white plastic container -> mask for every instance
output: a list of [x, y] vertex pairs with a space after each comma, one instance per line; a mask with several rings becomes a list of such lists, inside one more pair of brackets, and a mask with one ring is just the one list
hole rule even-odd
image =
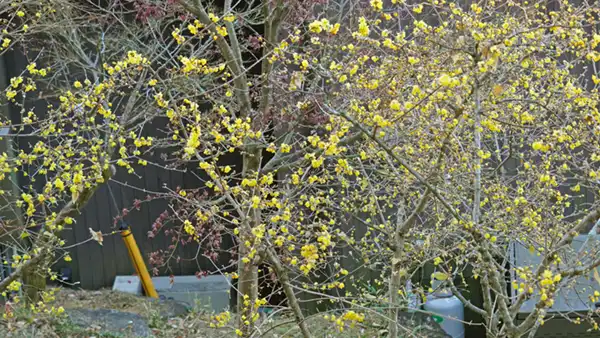
[[406, 292], [408, 300], [408, 307], [407, 312], [409, 313], [413, 313], [417, 311], [421, 306], [418, 295], [412, 292], [412, 284], [410, 280], [406, 282]]
[[448, 334], [454, 338], [464, 338], [465, 334], [464, 319], [464, 306], [460, 300], [447, 291], [441, 291], [428, 295], [426, 303], [424, 305], [424, 309], [434, 315], [434, 320], [439, 323], [442, 329]]

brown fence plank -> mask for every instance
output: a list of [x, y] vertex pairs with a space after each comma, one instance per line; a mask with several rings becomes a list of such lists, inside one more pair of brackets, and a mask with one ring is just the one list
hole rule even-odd
[[[119, 234], [115, 235], [106, 236], [103, 241], [102, 250], [102, 256], [104, 271], [104, 275], [103, 286], [110, 286], [114, 281], [114, 277], [117, 276], [119, 264], [122, 260], [118, 255], [119, 252], [117, 248], [121, 245], [120, 240], [121, 240]], [[99, 195], [97, 201], [97, 205], [99, 205], [96, 210], [97, 215], [104, 214], [108, 214], [107, 220], [104, 218], [97, 218], [103, 222], [99, 226], [99, 230], [93, 229], [96, 231], [100, 230], [103, 234], [108, 234], [117, 229], [113, 225], [113, 213], [108, 213], [104, 210], [106, 206], [112, 206], [112, 197], [107, 184], [103, 190], [103, 195], [106, 195], [107, 203], [104, 199], [103, 196]]]

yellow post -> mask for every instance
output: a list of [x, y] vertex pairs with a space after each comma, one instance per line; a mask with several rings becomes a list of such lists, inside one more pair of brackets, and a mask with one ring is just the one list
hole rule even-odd
[[121, 227], [121, 235], [124, 241], [137, 274], [139, 277], [143, 287], [146, 296], [153, 298], [158, 298], [158, 295], [155, 289], [150, 276], [146, 267], [143, 259], [132, 233], [129, 227], [123, 224]]

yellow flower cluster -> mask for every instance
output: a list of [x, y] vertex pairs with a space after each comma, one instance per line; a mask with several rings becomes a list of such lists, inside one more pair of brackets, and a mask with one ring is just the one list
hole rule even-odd
[[368, 37], [370, 33], [370, 29], [369, 26], [365, 17], [360, 17], [359, 20], [359, 24], [358, 28], [357, 35], [363, 37]]
[[352, 310], [349, 310], [339, 317], [334, 315], [328, 316], [327, 314], [325, 317], [326, 320], [330, 320], [331, 322], [335, 323], [337, 328], [339, 332], [343, 332], [347, 324], [350, 328], [354, 328], [355, 325], [364, 321], [365, 317], [363, 314], [360, 314]]
[[211, 321], [209, 325], [212, 328], [219, 328], [223, 327], [229, 323], [231, 319], [231, 315], [229, 311], [225, 311], [213, 316], [211, 316]]
[[312, 244], [308, 245], [304, 245], [301, 249], [301, 256], [305, 259], [305, 263], [300, 266], [301, 271], [305, 274], [308, 274], [315, 266], [316, 261], [320, 258], [319, 257], [318, 249], [315, 245]]
[[116, 62], [111, 65], [105, 63], [103, 66], [109, 75], [113, 75], [113, 74], [125, 71], [138, 70], [142, 66], [149, 64], [148, 58], [144, 57], [137, 52], [132, 50], [127, 52], [127, 56], [123, 60]]
[[330, 33], [328, 34], [336, 35], [338, 32], [340, 28], [340, 24], [338, 23], [332, 25], [329, 21], [328, 19], [324, 18], [323, 19], [314, 21], [313, 22], [309, 24], [309, 30], [313, 33], [318, 34], [324, 31]]
[[202, 74], [206, 75], [220, 72], [224, 70], [225, 66], [224, 64], [219, 65], [214, 67], [207, 66], [207, 59], [190, 58], [181, 56], [180, 60], [183, 66], [180, 71], [185, 74], [195, 73], [196, 74]]

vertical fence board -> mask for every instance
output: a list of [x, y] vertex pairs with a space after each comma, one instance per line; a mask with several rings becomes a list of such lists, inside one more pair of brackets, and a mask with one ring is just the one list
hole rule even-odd
[[[103, 286], [107, 286], [112, 285], [115, 276], [118, 272], [119, 263], [123, 261], [126, 257], [121, 257], [117, 255], [118, 251], [118, 247], [123, 245], [121, 242], [120, 236], [118, 235], [110, 235], [103, 238], [102, 253], [103, 264], [105, 271]], [[94, 229], [94, 231], [102, 231], [103, 234], [109, 234], [116, 229], [113, 226], [113, 216], [111, 213], [107, 222], [102, 218], [105, 223], [99, 224], [98, 230]], [[108, 205], [110, 206], [112, 202], [112, 198], [107, 186], [105, 186], [103, 190], [103, 195], [98, 195], [96, 201], [104, 204], [104, 194], [108, 200]], [[104, 205], [103, 207], [97, 207], [95, 211], [98, 216], [101, 213], [107, 214], [107, 211]], [[93, 213], [92, 209], [87, 212]]]
[[[148, 262], [148, 257], [154, 250], [155, 243], [161, 243], [161, 239], [148, 238], [148, 232], [152, 230], [152, 226], [154, 222], [150, 214], [150, 204], [142, 204], [140, 210], [133, 210], [128, 217], [130, 221], [132, 228], [139, 230], [139, 235], [136, 235], [136, 239], [144, 257], [146, 262]], [[142, 201], [146, 199], [148, 193], [135, 189], [130, 189], [131, 193], [131, 199], [130, 204], [133, 204], [136, 199]], [[146, 183], [146, 176], [140, 179], [134, 177], [132, 183], [139, 187], [147, 188]]]

